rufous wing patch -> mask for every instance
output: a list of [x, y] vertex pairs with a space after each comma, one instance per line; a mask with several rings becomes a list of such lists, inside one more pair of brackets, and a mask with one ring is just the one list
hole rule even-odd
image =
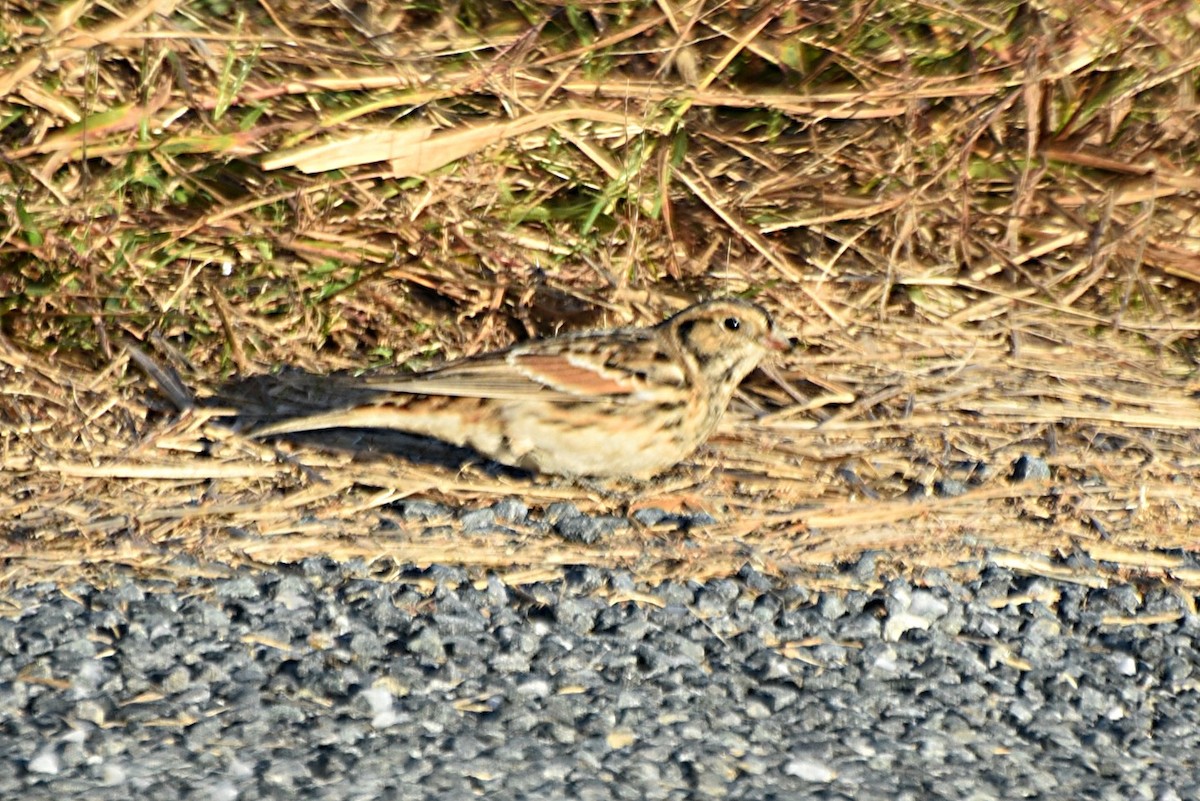
[[513, 366], [535, 380], [559, 391], [585, 399], [590, 396], [630, 395], [640, 388], [629, 376], [607, 370], [591, 363], [582, 364], [574, 361], [566, 354], [520, 353], [509, 358]]

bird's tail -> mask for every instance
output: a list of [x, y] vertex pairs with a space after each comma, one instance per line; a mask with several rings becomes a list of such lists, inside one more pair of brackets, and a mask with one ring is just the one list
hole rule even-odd
[[337, 428], [397, 428], [397, 415], [384, 407], [367, 407], [343, 409], [284, 419], [257, 427], [248, 433], [251, 437], [260, 438], [304, 432]]

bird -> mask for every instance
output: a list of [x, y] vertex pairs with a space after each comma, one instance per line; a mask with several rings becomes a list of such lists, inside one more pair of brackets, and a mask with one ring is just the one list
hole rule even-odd
[[647, 480], [688, 458], [716, 428], [740, 382], [772, 351], [786, 350], [789, 342], [779, 336], [769, 314], [761, 306], [738, 299], [720, 299], [697, 303], [653, 326], [566, 334], [526, 342], [450, 362], [431, 371], [409, 375], [377, 375], [355, 379], [355, 389], [375, 391], [368, 402], [269, 423], [251, 432], [257, 438], [334, 428], [378, 428], [398, 430], [469, 448], [493, 461], [542, 474], [578, 478]]

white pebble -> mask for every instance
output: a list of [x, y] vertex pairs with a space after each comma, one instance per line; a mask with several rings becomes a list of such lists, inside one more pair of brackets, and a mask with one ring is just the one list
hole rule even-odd
[[807, 758], [797, 758], [789, 761], [784, 767], [785, 774], [799, 778], [806, 781], [815, 782], [829, 782], [836, 778], [836, 771], [824, 763]]
[[33, 773], [49, 775], [57, 774], [60, 769], [60, 765], [58, 757], [53, 746], [46, 746], [39, 751], [30, 761], [28, 765], [28, 770]]

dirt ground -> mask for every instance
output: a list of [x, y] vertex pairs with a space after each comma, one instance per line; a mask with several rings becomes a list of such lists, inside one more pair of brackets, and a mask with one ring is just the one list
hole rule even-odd
[[[0, 558], [8, 584], [128, 572], [174, 576], [323, 556], [364, 559], [383, 575], [398, 564], [445, 562], [496, 570], [512, 583], [549, 578], [571, 563], [625, 566], [644, 578], [728, 576], [747, 564], [772, 575], [815, 574], [877, 550], [885, 572], [977, 571], [984, 562], [1091, 583], [1144, 577], [1200, 586], [1197, 282], [1200, 277], [1200, 7], [1191, 2], [1006, 4], [618, 2], [577, 4], [464, 2], [399, 9], [390, 4], [154, 0], [105, 4], [12, 2], [0, 8], [8, 38], [0, 59], [0, 205]], [[722, 294], [756, 299], [803, 345], [747, 380], [719, 434], [693, 458], [649, 486], [594, 486], [413, 458], [408, 444], [341, 436], [262, 444], [238, 432], [282, 401], [319, 404], [324, 374], [420, 368], [554, 331], [652, 323], [695, 300]], [[712, 516], [709, 526], [631, 525], [589, 546], [529, 526], [467, 533], [453, 514], [417, 528], [396, 504], [415, 497], [470, 508], [521, 497], [538, 517], [548, 504], [569, 500], [588, 513], [626, 515], [646, 506]], [[1021, 457], [1049, 471], [1019, 480]]]

